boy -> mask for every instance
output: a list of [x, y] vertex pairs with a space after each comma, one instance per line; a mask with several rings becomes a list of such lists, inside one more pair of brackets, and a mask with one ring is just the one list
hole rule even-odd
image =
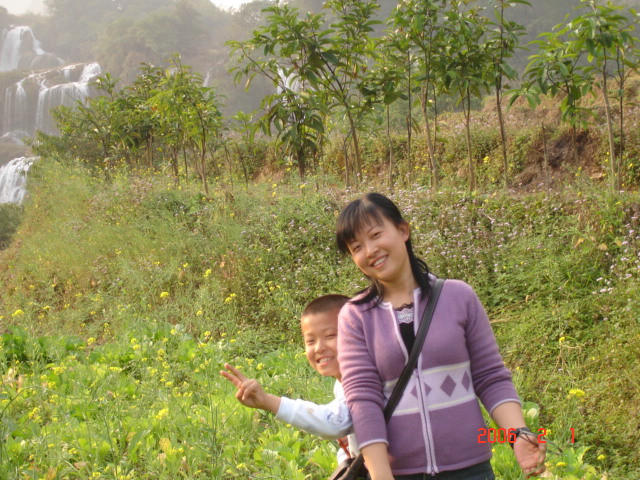
[[[248, 379], [238, 370], [225, 362], [226, 371], [219, 372], [237, 387], [236, 398], [245, 406], [266, 410], [275, 414], [277, 418], [308, 432], [329, 439], [338, 439], [351, 432], [351, 420], [340, 381], [341, 377], [337, 356], [337, 319], [339, 311], [349, 298], [343, 295], [325, 295], [315, 299], [306, 306], [301, 316], [301, 328], [307, 359], [313, 368], [323, 376], [331, 376], [335, 378], [334, 393], [335, 398], [330, 404], [320, 405], [299, 399], [295, 400], [266, 393], [255, 379]], [[355, 437], [351, 434], [348, 439], [350, 452], [346, 452], [346, 446], [341, 442], [342, 449], [338, 451], [338, 465], [348, 457], [357, 455]]]

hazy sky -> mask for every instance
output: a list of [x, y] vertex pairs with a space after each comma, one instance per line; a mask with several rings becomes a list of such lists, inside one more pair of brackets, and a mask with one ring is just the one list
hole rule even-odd
[[[39, 12], [44, 11], [44, 0], [0, 0], [0, 6], [6, 7], [11, 14], [19, 15], [28, 12], [26, 11]], [[216, 5], [222, 8], [227, 9], [238, 7], [244, 3], [245, 3], [249, 0], [210, 0]]]

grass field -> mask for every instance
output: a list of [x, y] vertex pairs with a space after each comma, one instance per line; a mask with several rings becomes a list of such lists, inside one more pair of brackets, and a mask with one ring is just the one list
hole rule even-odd
[[[337, 190], [325, 178], [317, 183], [267, 182], [244, 186], [216, 185], [207, 198], [187, 184], [178, 189], [162, 175], [114, 175], [107, 180], [78, 166], [47, 160], [33, 166], [23, 218], [10, 246], [0, 252], [0, 375], [0, 478], [14, 479], [103, 478], [107, 479], [206, 478], [324, 478], [333, 467], [335, 446], [278, 423], [268, 415], [241, 407], [218, 372], [226, 360], [260, 379], [273, 393], [325, 402], [331, 398], [331, 382], [316, 375], [305, 362], [296, 322], [302, 306], [317, 295], [334, 292], [353, 293], [366, 285], [350, 260], [337, 255], [332, 234], [337, 211], [358, 192]], [[586, 181], [560, 193], [509, 194], [500, 192], [478, 195], [449, 191], [434, 196], [419, 188], [392, 194], [411, 222], [416, 249], [438, 276], [463, 279], [474, 287], [489, 312], [506, 363], [511, 369], [531, 425], [545, 428], [551, 444], [548, 466], [554, 479], [634, 479], [640, 476], [638, 455], [640, 391], [636, 373], [640, 366], [639, 281], [640, 267], [640, 200], [637, 194], [606, 194]], [[508, 446], [495, 444], [494, 467], [500, 479], [521, 479]]]

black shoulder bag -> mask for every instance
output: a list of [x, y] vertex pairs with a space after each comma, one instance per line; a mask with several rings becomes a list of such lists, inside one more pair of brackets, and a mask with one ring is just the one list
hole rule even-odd
[[[394, 389], [384, 409], [384, 418], [387, 423], [400, 400], [411, 375], [415, 367], [430, 325], [444, 281], [443, 279], [437, 279], [430, 294], [427, 307], [424, 312], [422, 318], [408, 361], [404, 368]], [[328, 480], [363, 480], [367, 479], [367, 470], [364, 464], [364, 459], [361, 452], [359, 455], [341, 463], [331, 475]]]

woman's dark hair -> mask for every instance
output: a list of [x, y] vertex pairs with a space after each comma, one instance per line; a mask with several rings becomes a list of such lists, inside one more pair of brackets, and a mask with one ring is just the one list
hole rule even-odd
[[[372, 221], [382, 224], [384, 217], [397, 226], [405, 222], [397, 206], [387, 197], [379, 193], [369, 193], [363, 197], [353, 201], [343, 208], [337, 220], [336, 233], [337, 248], [344, 254], [350, 254], [348, 245], [356, 238], [356, 234]], [[414, 254], [410, 236], [405, 243], [413, 275], [420, 288], [422, 297], [428, 296], [430, 289], [428, 264]], [[369, 278], [371, 285], [364, 297], [353, 302], [358, 305], [376, 299], [376, 304], [380, 303], [384, 295], [383, 285], [375, 279]]]

